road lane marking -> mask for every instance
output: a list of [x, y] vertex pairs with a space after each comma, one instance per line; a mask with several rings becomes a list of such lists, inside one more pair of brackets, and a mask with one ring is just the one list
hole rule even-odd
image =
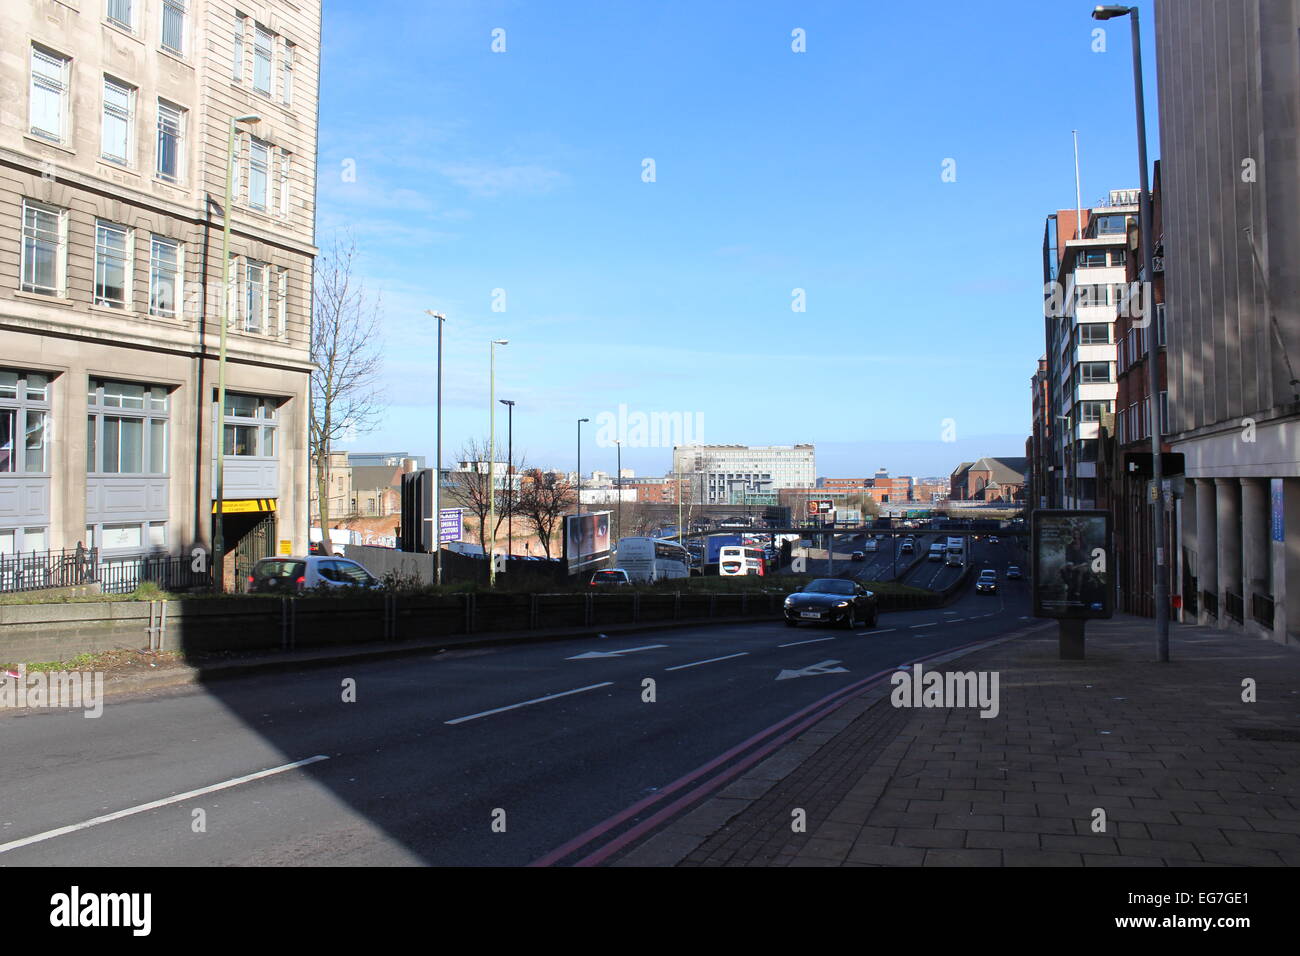
[[746, 656], [750, 652], [739, 652], [739, 653], [711, 659], [694, 662], [665, 668], [666, 671], [672, 671], [730, 659], [741, 656]]
[[939, 622], [929, 622], [931, 623], [916, 625], [912, 625], [910, 629], [927, 628], [925, 627], [937, 626]]
[[37, 843], [158, 808], [229, 788], [318, 762], [329, 759], [325, 754], [308, 758], [161, 799], [91, 819], [80, 823], [62, 827], [0, 845], [0, 853]]
[[608, 681], [538, 698], [445, 721], [446, 724], [453, 725], [476, 719], [543, 702], [612, 685], [613, 682]]
[[838, 665], [843, 663], [838, 660], [825, 660], [798, 670], [788, 669], [781, 670], [775, 680], [793, 679], [806, 676], [814, 676], [833, 673], [847, 673], [849, 669]]
[[611, 651], [591, 651], [566, 658], [566, 660], [577, 660], [616, 657], [626, 654], [652, 649], [668, 647], [666, 644], [656, 644]]
[[966, 618], [951, 618], [944, 623], [955, 623], [967, 620]]
[[837, 638], [833, 637], [826, 637], [778, 645], [778, 648], [782, 648], [801, 645], [833, 640]]
[[891, 628], [887, 629], [883, 629], [864, 632], [859, 632], [857, 636], [863, 636], [874, 635], [893, 632], [897, 630], [897, 628]]

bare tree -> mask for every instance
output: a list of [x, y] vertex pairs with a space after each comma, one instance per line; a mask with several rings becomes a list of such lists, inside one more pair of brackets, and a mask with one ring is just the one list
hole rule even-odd
[[357, 253], [354, 240], [337, 240], [316, 259], [311, 340], [312, 373], [309, 424], [309, 453], [315, 466], [322, 546], [326, 553], [333, 553], [329, 535], [329, 486], [331, 449], [336, 441], [372, 430], [385, 405], [380, 391], [381, 351], [379, 299], [369, 295], [355, 272]]
[[488, 465], [489, 443], [485, 438], [481, 441], [470, 440], [461, 445], [459, 460], [469, 465], [469, 470], [456, 470], [449, 474], [450, 491], [458, 504], [474, 515], [478, 541], [485, 554], [489, 553], [488, 541], [490, 537], [493, 549], [502, 528], [511, 516], [519, 517], [520, 495], [509, 493], [511, 471], [517, 474], [521, 471], [520, 458], [512, 462], [497, 460], [500, 467], [496, 469], [495, 477], [498, 487], [495, 497], [495, 523], [492, 527], [492, 496], [489, 491], [490, 478]]
[[529, 525], [539, 539], [547, 558], [551, 558], [551, 546], [552, 538], [563, 517], [576, 503], [575, 490], [565, 478], [555, 473], [533, 468], [524, 473], [520, 491], [516, 498], [516, 515]]

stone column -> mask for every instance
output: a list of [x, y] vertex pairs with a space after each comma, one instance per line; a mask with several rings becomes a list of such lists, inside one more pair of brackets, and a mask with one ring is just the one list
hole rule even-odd
[[[1197, 479], [1196, 522], [1197, 583], [1198, 591], [1216, 593], [1218, 585], [1217, 530], [1217, 518], [1216, 514], [1217, 498], [1213, 479]], [[1204, 601], [1198, 598], [1198, 620], [1201, 624], [1217, 626], [1218, 618], [1207, 613]]]
[[1218, 574], [1217, 584], [1219, 604], [1219, 626], [1229, 626], [1231, 622], [1227, 615], [1227, 595], [1229, 591], [1242, 594], [1242, 569], [1240, 485], [1238, 478], [1215, 478], [1217, 506], [1218, 530], [1217, 536], [1218, 550], [1217, 566]]
[[1258, 478], [1241, 478], [1241, 508], [1244, 614], [1248, 631], [1262, 633], [1263, 629], [1253, 621], [1253, 598], [1254, 594], [1273, 595], [1269, 535], [1269, 493], [1267, 480]]

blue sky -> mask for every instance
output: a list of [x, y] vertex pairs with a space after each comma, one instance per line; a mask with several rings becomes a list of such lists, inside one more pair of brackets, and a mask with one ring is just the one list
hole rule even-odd
[[[359, 246], [366, 285], [382, 296], [388, 410], [381, 428], [348, 444], [354, 450], [404, 450], [432, 456], [435, 339], [427, 308], [448, 314], [444, 355], [444, 459], [487, 432], [489, 340], [510, 339], [497, 353], [496, 397], [515, 399], [515, 452], [542, 466], [574, 467], [576, 418], [628, 411], [701, 414], [707, 443], [817, 444], [820, 475], [946, 474], [963, 458], [1021, 454], [1029, 426], [1029, 378], [1043, 349], [1040, 248], [1045, 215], [1075, 203], [1071, 129], [1079, 129], [1084, 205], [1137, 182], [1128, 20], [1107, 23], [1106, 53], [1093, 52], [1091, 4], [1050, 0], [1021, 3], [698, 2], [325, 0], [320, 127], [318, 242], [350, 229]], [[1153, 10], [1142, 3], [1150, 152], [1158, 157]], [[625, 448], [623, 466], [658, 475], [671, 467], [669, 448]], [[583, 468], [614, 468], [614, 448], [598, 447], [593, 426], [583, 448]], [[806, 53], [790, 49], [795, 28], [806, 31]], [[794, 289], [805, 289], [806, 312], [791, 311]], [[505, 53], [491, 51], [495, 29], [504, 30]], [[646, 158], [655, 163], [655, 182], [642, 181]], [[955, 160], [955, 182], [940, 178], [948, 159]], [[492, 310], [497, 289], [504, 290], [505, 311]], [[942, 440], [950, 418], [957, 441]]]

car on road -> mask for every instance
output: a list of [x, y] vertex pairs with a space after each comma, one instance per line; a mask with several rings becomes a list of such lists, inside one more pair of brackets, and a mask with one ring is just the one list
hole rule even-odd
[[332, 555], [310, 555], [301, 557], [274, 557], [261, 559], [256, 562], [247, 578], [247, 590], [251, 593], [271, 593], [292, 594], [313, 589], [355, 588], [365, 590], [382, 589], [382, 582], [356, 561]]
[[865, 555], [863, 551], [859, 550], [856, 550], [851, 553], [850, 559], [853, 561], [865, 561]]
[[909, 554], [914, 552], [914, 543], [910, 540], [904, 540], [900, 546], [900, 553], [904, 553]]
[[837, 624], [852, 628], [859, 625], [874, 627], [878, 619], [878, 603], [875, 594], [853, 580], [837, 578], [823, 578], [811, 581], [801, 590], [791, 594], [784, 601], [783, 614], [786, 625], [792, 627], [804, 622]]
[[930, 561], [943, 561], [947, 555], [947, 549], [945, 544], [937, 542], [931, 544], [927, 560]]
[[593, 573], [589, 583], [591, 587], [614, 586], [624, 586], [632, 584], [630, 577], [626, 569], [616, 568], [599, 570]]
[[879, 544], [874, 536], [869, 536], [864, 545], [864, 551], [874, 553], [879, 551]]
[[1006, 574], [1007, 579], [1022, 579], [1023, 575], [1021, 569], [1017, 566], [1008, 566]]
[[998, 544], [1000, 539], [996, 536], [989, 536], [989, 543], [994, 544]]
[[977, 593], [997, 593], [998, 587], [996, 575], [996, 571], [989, 569], [981, 571], [976, 584], [976, 589]]

